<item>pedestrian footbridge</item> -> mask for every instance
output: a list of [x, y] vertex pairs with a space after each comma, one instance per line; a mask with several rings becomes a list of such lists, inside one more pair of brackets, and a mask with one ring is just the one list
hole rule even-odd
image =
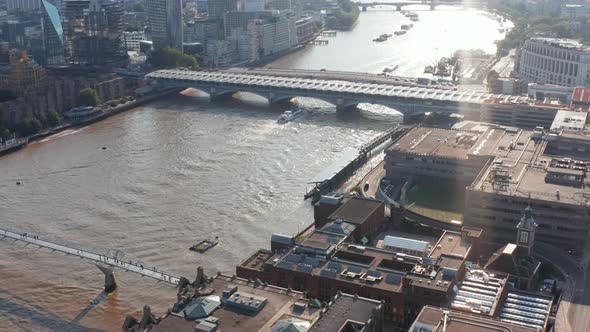
[[157, 268], [144, 266], [140, 263], [134, 262], [130, 260], [125, 261], [120, 258], [93, 252], [62, 244], [42, 239], [38, 236], [26, 233], [21, 233], [0, 229], [0, 239], [6, 239], [14, 242], [18, 241], [66, 254], [89, 260], [97, 264], [99, 268], [105, 275], [105, 290], [110, 291], [116, 287], [112, 273], [112, 268], [117, 268], [129, 272], [131, 272], [163, 282], [175, 285], [179, 283], [180, 277], [166, 272], [157, 270]]

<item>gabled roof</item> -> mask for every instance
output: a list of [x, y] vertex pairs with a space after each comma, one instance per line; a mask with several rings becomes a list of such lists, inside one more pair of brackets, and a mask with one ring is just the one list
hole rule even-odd
[[506, 273], [522, 278], [531, 278], [534, 274], [540, 264], [540, 263], [536, 258], [529, 256], [519, 247], [514, 244], [509, 243], [498, 250], [487, 263], [484, 268], [485, 269], [493, 270]]

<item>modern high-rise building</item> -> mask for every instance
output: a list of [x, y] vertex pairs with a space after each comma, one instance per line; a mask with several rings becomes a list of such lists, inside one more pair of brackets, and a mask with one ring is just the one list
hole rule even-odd
[[540, 37], [533, 37], [526, 40], [520, 50], [518, 60], [515, 66], [515, 71], [518, 76], [530, 82], [535, 83], [552, 84], [571, 87], [580, 86], [590, 86], [590, 45], [581, 43], [577, 40]]
[[9, 48], [19, 51], [26, 51], [28, 55], [37, 63], [41, 65], [64, 63], [64, 56], [63, 31], [60, 18], [56, 7], [47, 1], [40, 1], [41, 7], [37, 9], [24, 11], [20, 10], [7, 16], [4, 22], [0, 24], [0, 35], [2, 35], [2, 40], [7, 43]]
[[65, 0], [62, 5], [64, 36], [66, 51], [66, 60], [72, 63], [106, 66], [115, 65], [125, 60], [125, 48], [123, 34], [124, 27], [123, 22], [124, 9], [122, 0]]
[[41, 0], [42, 23], [43, 27], [44, 41], [43, 39], [45, 55], [43, 60], [35, 59], [42, 64], [61, 64], [65, 62], [64, 53], [64, 33], [57, 7], [45, 0]]
[[241, 3], [237, 0], [208, 0], [207, 3], [208, 15], [210, 20], [223, 20], [223, 16], [224, 16], [226, 12], [239, 10], [239, 3]]
[[292, 0], [272, 0], [271, 4], [273, 9], [281, 11], [285, 11], [293, 9], [292, 8]]
[[39, 0], [7, 0], [6, 2], [6, 6], [8, 11], [19, 10], [25, 11], [34, 10], [40, 9], [41, 5], [41, 1]]
[[170, 46], [180, 50], [182, 50], [183, 36], [183, 25], [182, 4], [182, 0], [146, 0], [146, 11], [148, 15], [151, 36], [155, 49]]
[[241, 3], [240, 10], [248, 12], [263, 11], [265, 6], [265, 1], [263, 0], [241, 0]]

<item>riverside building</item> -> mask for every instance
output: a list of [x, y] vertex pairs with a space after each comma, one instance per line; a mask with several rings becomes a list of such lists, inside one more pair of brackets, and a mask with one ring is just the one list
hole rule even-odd
[[513, 239], [514, 230], [520, 219], [524, 208], [529, 205], [533, 208], [535, 220], [538, 225], [537, 240], [573, 250], [581, 250], [588, 239], [590, 230], [590, 194], [587, 175], [590, 170], [590, 133], [585, 116], [574, 116], [568, 113], [561, 113], [556, 119], [555, 132], [545, 132], [540, 128], [533, 131], [487, 124], [465, 122], [458, 125], [455, 130], [448, 130], [422, 127], [413, 129], [386, 151], [385, 161], [386, 177], [408, 181], [414, 178], [450, 179], [464, 185], [464, 225], [481, 228], [486, 231], [486, 238], [504, 243]]
[[590, 86], [590, 46], [582, 43], [576, 40], [540, 37], [534, 37], [525, 41], [520, 51], [516, 72], [518, 76], [525, 79], [530, 82], [568, 86]]
[[386, 222], [383, 202], [370, 199], [337, 195], [324, 197], [314, 206], [315, 224], [295, 239], [284, 236], [274, 235], [271, 244], [273, 251], [261, 249], [236, 267], [238, 277], [256, 279], [278, 286], [306, 292], [308, 298], [328, 300], [340, 291], [384, 302], [384, 317], [402, 326], [408, 326], [424, 305], [445, 306], [451, 298], [454, 287], [464, 274], [466, 261], [475, 259], [478, 255], [481, 230], [466, 227], [460, 232], [446, 232], [429, 248], [418, 255], [411, 255], [406, 252], [416, 252], [414, 243], [403, 241], [390, 242], [388, 248], [378, 248], [371, 245]]

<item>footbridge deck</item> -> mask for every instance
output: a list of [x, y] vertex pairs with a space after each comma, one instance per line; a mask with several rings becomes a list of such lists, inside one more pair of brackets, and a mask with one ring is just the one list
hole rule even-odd
[[19, 241], [66, 254], [75, 256], [93, 261], [93, 262], [130, 272], [136, 273], [143, 276], [151, 278], [174, 285], [178, 284], [180, 277], [166, 272], [157, 270], [155, 267], [145, 267], [141, 264], [130, 261], [124, 261], [118, 258], [81, 249], [71, 246], [40, 239], [38, 236], [26, 233], [21, 233], [5, 230], [0, 230], [0, 239], [10, 239], [14, 240], [13, 242]]
[[[493, 102], [524, 103], [529, 99], [525, 96], [502, 95], [478, 91], [456, 91], [448, 88], [423, 86], [410, 86], [397, 83], [384, 81], [360, 82], [322, 75], [322, 71], [318, 71], [316, 77], [302, 77], [298, 74], [290, 75], [283, 73], [276, 75], [241, 72], [215, 71], [159, 70], [146, 75], [146, 78], [164, 87], [191, 87], [210, 93], [213, 100], [224, 96], [232, 95], [237, 92], [251, 92], [265, 97], [272, 103], [291, 99], [295, 97], [306, 97], [319, 99], [334, 104], [338, 110], [344, 110], [362, 103], [377, 104], [393, 108], [405, 114], [412, 114], [430, 111], [464, 113], [481, 111], [483, 105]], [[364, 75], [358, 72], [358, 76]]]

